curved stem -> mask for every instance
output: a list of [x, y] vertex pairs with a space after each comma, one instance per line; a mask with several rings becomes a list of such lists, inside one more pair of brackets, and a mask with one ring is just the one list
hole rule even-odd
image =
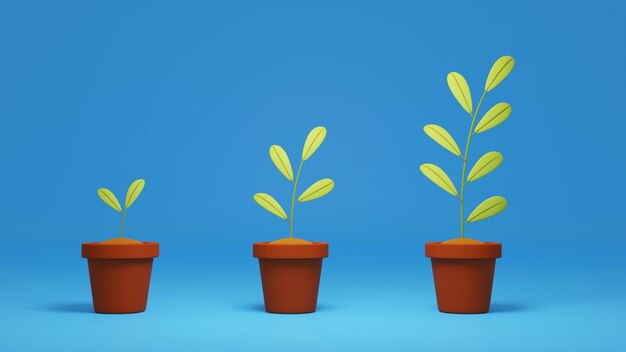
[[122, 238], [122, 236], [124, 225], [125, 217], [127, 208], [126, 210], [125, 208], [122, 214], [122, 218], [120, 230], [120, 238]]
[[488, 91], [484, 91], [473, 115], [471, 113], [472, 120], [467, 139], [465, 151], [463, 159], [462, 177], [461, 184], [461, 191], [459, 199], [460, 201], [460, 237], [464, 239], [464, 227], [465, 223], [464, 218], [464, 196], [466, 180], [466, 175], [467, 161], [468, 157], [471, 138], [474, 134], [474, 127], [478, 113], [487, 92]]
[[294, 184], [292, 196], [291, 211], [289, 219], [290, 233], [290, 238], [293, 238], [293, 219], [294, 215], [295, 199], [297, 186], [301, 170], [303, 166], [304, 160], [302, 160], [299, 166], [295, 180], [293, 184]]

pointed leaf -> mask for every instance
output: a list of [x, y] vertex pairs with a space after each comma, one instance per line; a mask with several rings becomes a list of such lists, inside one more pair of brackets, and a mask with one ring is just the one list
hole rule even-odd
[[128, 209], [134, 202], [142, 191], [145, 185], [145, 181], [142, 179], [137, 179], [130, 185], [128, 190], [127, 193], [125, 203], [125, 208]]
[[302, 160], [307, 160], [317, 149], [321, 144], [325, 138], [326, 134], [326, 130], [323, 126], [318, 126], [313, 129], [309, 134], [306, 139], [303, 149], [302, 156]]
[[498, 103], [489, 110], [481, 119], [475, 129], [475, 133], [481, 133], [493, 128], [505, 121], [510, 115], [512, 111], [511, 106], [507, 103]]
[[278, 145], [272, 145], [270, 148], [270, 156], [273, 162], [278, 169], [289, 181], [293, 181], [293, 174], [291, 164], [287, 154], [286, 153], [283, 148]]
[[429, 124], [424, 127], [424, 132], [431, 138], [440, 145], [452, 153], [458, 156], [461, 156], [460, 150], [457, 144], [451, 135], [443, 128], [437, 125], [433, 124]]
[[452, 195], [456, 197], [458, 194], [456, 189], [453, 183], [446, 173], [439, 167], [433, 164], [422, 164], [420, 167], [421, 172], [429, 179], [444, 190]]
[[467, 182], [472, 182], [488, 174], [497, 168], [503, 161], [503, 157], [501, 153], [494, 151], [487, 153], [480, 158], [473, 167], [469, 173]]
[[472, 212], [468, 217], [467, 222], [476, 222], [494, 216], [503, 211], [507, 207], [508, 203], [506, 199], [500, 196], [494, 196], [487, 199], [478, 205]]
[[115, 210], [119, 212], [121, 212], [122, 211], [121, 206], [119, 202], [113, 193], [109, 190], [105, 188], [100, 188], [97, 192], [98, 196], [108, 205]]
[[494, 88], [505, 79], [512, 70], [515, 64], [514, 58], [510, 56], [503, 56], [498, 59], [493, 65], [490, 71], [487, 79], [485, 85], [485, 91], [488, 92]]
[[334, 180], [326, 178], [316, 182], [308, 188], [302, 193], [298, 199], [298, 202], [305, 202], [313, 200], [322, 197], [326, 195], [332, 191], [334, 187]]
[[287, 216], [285, 212], [278, 202], [274, 198], [268, 194], [264, 193], [258, 193], [254, 195], [254, 200], [262, 207], [273, 214], [277, 216], [286, 220]]
[[447, 81], [449, 88], [458, 102], [463, 107], [465, 111], [471, 114], [473, 109], [471, 93], [467, 83], [464, 77], [460, 74], [456, 72], [450, 72], [447, 77]]

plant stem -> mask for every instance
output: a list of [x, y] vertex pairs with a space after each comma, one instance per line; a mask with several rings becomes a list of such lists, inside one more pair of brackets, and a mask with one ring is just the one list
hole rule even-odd
[[124, 226], [124, 222], [127, 208], [126, 210], [125, 208], [122, 214], [122, 218], [120, 230], [120, 238], [122, 238], [122, 234]]
[[303, 166], [304, 160], [302, 160], [299, 166], [297, 174], [295, 180], [293, 184], [294, 185], [293, 190], [292, 196], [291, 211], [289, 220], [290, 232], [290, 239], [293, 238], [293, 219], [294, 215], [295, 199], [297, 186], [301, 170]]
[[460, 237], [464, 239], [464, 227], [465, 223], [464, 218], [464, 196], [466, 180], [466, 175], [467, 161], [468, 157], [471, 138], [474, 134], [474, 127], [478, 113], [487, 92], [486, 89], [483, 93], [475, 111], [473, 115], [470, 113], [472, 120], [470, 128], [468, 134], [464, 156], [463, 161], [461, 189], [460, 198], [459, 196], [460, 204]]

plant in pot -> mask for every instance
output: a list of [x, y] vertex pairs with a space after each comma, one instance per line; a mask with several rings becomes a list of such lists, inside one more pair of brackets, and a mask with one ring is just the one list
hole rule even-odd
[[459, 193], [450, 178], [441, 168], [433, 164], [422, 164], [419, 169], [428, 179], [460, 201], [460, 237], [442, 242], [426, 242], [425, 253], [431, 260], [439, 311], [450, 313], [485, 313], [489, 311], [496, 258], [501, 257], [502, 249], [501, 243], [481, 241], [465, 237], [465, 225], [491, 217], [503, 211], [507, 206], [507, 200], [500, 196], [493, 196], [478, 204], [465, 219], [465, 190], [467, 185], [487, 175], [499, 167], [503, 160], [502, 154], [496, 151], [490, 151], [479, 158], [471, 169], [467, 172], [469, 150], [472, 137], [492, 129], [507, 119], [511, 112], [511, 106], [504, 102], [498, 103], [486, 112], [476, 125], [481, 106], [486, 95], [503, 81], [513, 69], [515, 62], [511, 56], [503, 56], [494, 63], [488, 75], [482, 95], [475, 110], [473, 105], [470, 90], [466, 81], [462, 75], [456, 72], [448, 73], [447, 82], [452, 93], [460, 105], [469, 115], [471, 122], [463, 155], [452, 136], [442, 127], [433, 124], [425, 125], [424, 132], [437, 143], [460, 159], [462, 164], [462, 171]]
[[334, 181], [328, 178], [322, 179], [314, 183], [296, 198], [298, 182], [305, 161], [309, 159], [319, 147], [325, 138], [326, 134], [326, 128], [320, 126], [313, 129], [308, 135], [304, 144], [300, 163], [295, 178], [292, 169], [290, 161], [284, 149], [277, 145], [272, 145], [269, 150], [270, 157], [274, 164], [282, 174], [292, 185], [291, 209], [289, 217], [279, 203], [271, 196], [265, 193], [258, 193], [254, 195], [254, 199], [261, 207], [289, 223], [289, 237], [279, 239], [272, 242], [257, 242], [253, 244], [253, 256], [259, 259], [260, 270], [266, 311], [272, 313], [310, 313], [316, 310], [317, 299], [323, 258], [328, 257], [328, 242], [312, 242], [292, 236], [295, 204], [306, 202], [325, 196], [334, 189]]
[[98, 313], [136, 313], [145, 311], [147, 302], [153, 259], [159, 255], [159, 242], [143, 242], [123, 237], [124, 222], [127, 210], [135, 201], [144, 188], [146, 182], [142, 179], [138, 179], [131, 184], [127, 192], [124, 209], [120, 204], [114, 194], [106, 188], [102, 188], [97, 191], [98, 196], [108, 205], [121, 214], [121, 223], [119, 237], [114, 238], [99, 242], [82, 243], [82, 257], [88, 259], [88, 263], [94, 310]]

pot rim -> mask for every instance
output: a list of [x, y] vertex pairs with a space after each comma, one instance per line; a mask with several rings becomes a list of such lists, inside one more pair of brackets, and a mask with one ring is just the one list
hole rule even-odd
[[140, 244], [102, 244], [99, 242], [82, 243], [81, 257], [89, 259], [144, 259], [158, 257], [159, 255], [159, 242], [143, 242]]
[[442, 242], [426, 242], [425, 247], [425, 256], [430, 258], [449, 259], [491, 259], [500, 258], [502, 255], [502, 244], [498, 242], [486, 242], [479, 244], [442, 244]]
[[260, 259], [315, 259], [328, 257], [328, 242], [313, 242], [309, 244], [273, 244], [270, 242], [255, 242], [253, 245], [253, 256]]

